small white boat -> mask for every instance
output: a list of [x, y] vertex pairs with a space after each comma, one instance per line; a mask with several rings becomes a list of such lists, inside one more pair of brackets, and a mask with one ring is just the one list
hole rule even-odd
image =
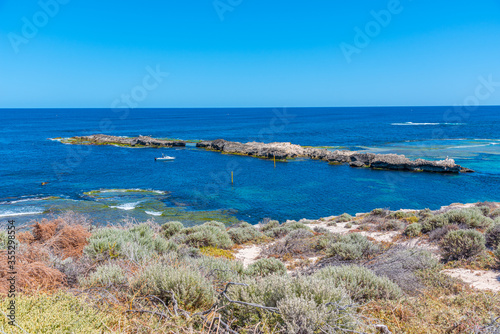
[[162, 153], [162, 157], [155, 158], [155, 161], [160, 160], [174, 160], [175, 158], [176, 157], [166, 156], [163, 154]]

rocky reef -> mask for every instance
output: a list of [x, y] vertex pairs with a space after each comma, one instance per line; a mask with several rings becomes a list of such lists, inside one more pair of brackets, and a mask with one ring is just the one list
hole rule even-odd
[[391, 154], [381, 154], [367, 153], [345, 150], [339, 150], [331, 151], [326, 149], [306, 147], [285, 142], [264, 143], [254, 142], [243, 143], [228, 141], [221, 139], [210, 141], [202, 141], [196, 144], [197, 147], [218, 151], [229, 154], [234, 154], [245, 155], [262, 158], [283, 160], [301, 157], [322, 160], [334, 164], [348, 164], [352, 167], [363, 167], [375, 169], [397, 170], [408, 171], [447, 173], [473, 172], [473, 170], [463, 167], [455, 163], [453, 159], [449, 159], [437, 161], [431, 161], [422, 159], [410, 160], [403, 155]]
[[111, 145], [131, 147], [163, 147], [186, 146], [186, 142], [185, 141], [170, 139], [158, 139], [147, 136], [129, 137], [123, 137], [100, 134], [95, 134], [97, 135], [70, 137], [72, 138], [60, 139], [61, 142], [70, 144], [91, 145]]

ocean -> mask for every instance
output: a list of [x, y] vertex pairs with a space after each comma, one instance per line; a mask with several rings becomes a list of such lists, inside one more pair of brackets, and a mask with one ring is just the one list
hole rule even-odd
[[[124, 220], [143, 221], [150, 219], [160, 222], [179, 220], [189, 225], [213, 219], [231, 222], [239, 220], [256, 223], [266, 217], [283, 221], [287, 219], [316, 218], [347, 213], [367, 212], [375, 208], [435, 209], [456, 202], [500, 201], [500, 106], [469, 109], [454, 107], [288, 108], [228, 109], [4, 109], [0, 110], [0, 220], [15, 219], [17, 223], [52, 217], [66, 210], [87, 214], [97, 223], [116, 223]], [[123, 136], [149, 135], [153, 137], [189, 140], [207, 140], [221, 138], [234, 141], [289, 142], [302, 145], [383, 153], [404, 154], [410, 158], [441, 159], [448, 157], [477, 172], [455, 175], [374, 170], [331, 165], [321, 161], [298, 159], [287, 162], [274, 162], [243, 156], [228, 155], [197, 149], [192, 143], [185, 148], [129, 148], [109, 146], [82, 146], [66, 145], [50, 139], [98, 133]], [[153, 161], [163, 153], [175, 157], [173, 161]], [[231, 171], [235, 180], [231, 184]]]

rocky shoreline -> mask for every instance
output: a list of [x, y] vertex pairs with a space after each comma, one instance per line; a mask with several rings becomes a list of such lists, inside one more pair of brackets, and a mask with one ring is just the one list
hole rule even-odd
[[[242, 143], [219, 139], [211, 141], [201, 141], [196, 143], [196, 147], [228, 154], [244, 155], [258, 158], [284, 160], [302, 157], [325, 161], [331, 164], [347, 164], [352, 167], [361, 167], [375, 169], [422, 172], [449, 173], [466, 173], [475, 171], [456, 164], [453, 159], [434, 161], [421, 159], [411, 160], [402, 155], [392, 154], [378, 154], [344, 150], [337, 150], [333, 151], [322, 148], [306, 147], [286, 142], [263, 143], [255, 142]], [[129, 147], [151, 147], [155, 148], [170, 147], [185, 147], [187, 141], [171, 139], [158, 139], [147, 136], [129, 137], [123, 137], [98, 134], [87, 136], [80, 136], [62, 139], [56, 139], [63, 143], [81, 145], [111, 145]]]
[[391, 154], [384, 154], [364, 153], [346, 150], [339, 150], [331, 151], [326, 149], [307, 147], [284, 142], [266, 143], [253, 142], [245, 143], [233, 142], [220, 139], [210, 141], [202, 141], [196, 144], [197, 147], [203, 148], [229, 154], [234, 154], [245, 155], [262, 158], [283, 160], [303, 157], [326, 161], [332, 164], [348, 164], [352, 167], [361, 167], [377, 169], [426, 172], [449, 173], [460, 173], [473, 172], [473, 170], [463, 167], [455, 163], [453, 159], [449, 159], [437, 161], [431, 161], [422, 159], [410, 160], [403, 155]]

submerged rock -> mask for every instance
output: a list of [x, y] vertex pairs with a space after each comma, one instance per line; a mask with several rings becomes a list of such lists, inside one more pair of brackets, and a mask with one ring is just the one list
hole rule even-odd
[[364, 167], [376, 169], [449, 173], [473, 172], [473, 170], [462, 167], [455, 163], [453, 159], [449, 159], [437, 161], [431, 161], [422, 159], [410, 160], [403, 155], [391, 154], [382, 154], [366, 153], [344, 150], [331, 151], [326, 149], [304, 147], [286, 142], [263, 143], [255, 142], [241, 143], [228, 141], [221, 139], [210, 141], [202, 141], [196, 144], [197, 147], [219, 151], [224, 153], [245, 155], [269, 159], [277, 159], [282, 160], [300, 157], [304, 157], [327, 161], [333, 164], [348, 164], [352, 167]]

